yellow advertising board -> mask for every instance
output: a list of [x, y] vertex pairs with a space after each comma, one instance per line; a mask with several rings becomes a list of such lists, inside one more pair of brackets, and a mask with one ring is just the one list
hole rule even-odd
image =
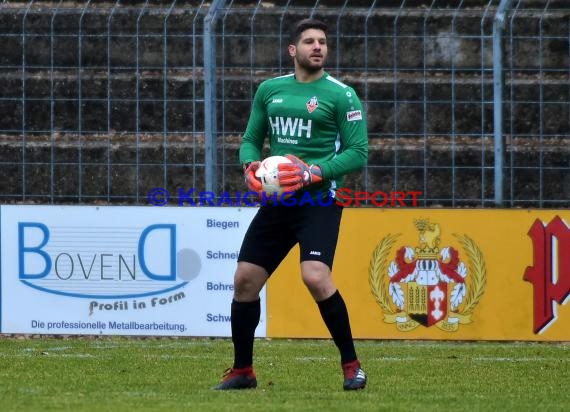
[[[570, 296], [570, 210], [411, 209], [345, 208], [333, 271], [334, 280], [348, 307], [354, 337], [360, 339], [524, 340], [545, 341], [570, 341], [570, 305], [565, 305]], [[296, 247], [272, 276], [267, 286], [267, 337], [330, 338], [317, 307], [301, 280], [299, 270], [299, 253]]]

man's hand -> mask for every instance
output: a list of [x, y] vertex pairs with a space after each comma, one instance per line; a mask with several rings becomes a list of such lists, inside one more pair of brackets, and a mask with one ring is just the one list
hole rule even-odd
[[255, 177], [255, 172], [259, 169], [261, 162], [259, 161], [255, 161], [250, 163], [246, 166], [244, 163], [244, 176], [248, 189], [253, 192], [257, 193], [258, 196], [261, 196], [262, 190], [262, 184], [259, 178]]
[[299, 158], [293, 155], [289, 154], [285, 156], [292, 162], [290, 163], [281, 163], [277, 166], [279, 171], [278, 176], [280, 184], [286, 192], [295, 192], [303, 187], [322, 182], [322, 173], [320, 167], [315, 165], [309, 165]]

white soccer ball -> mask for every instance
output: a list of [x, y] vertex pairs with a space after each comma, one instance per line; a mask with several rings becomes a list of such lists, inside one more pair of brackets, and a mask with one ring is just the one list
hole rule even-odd
[[281, 163], [291, 163], [291, 160], [283, 156], [270, 156], [262, 161], [260, 167], [256, 170], [255, 174], [261, 181], [263, 190], [268, 196], [272, 196], [274, 192], [278, 195], [282, 195], [284, 189], [280, 186], [278, 176], [278, 165]]

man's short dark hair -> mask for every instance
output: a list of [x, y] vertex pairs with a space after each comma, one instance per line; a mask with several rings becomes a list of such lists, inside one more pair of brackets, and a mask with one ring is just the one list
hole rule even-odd
[[326, 36], [327, 32], [327, 25], [323, 21], [316, 19], [308, 18], [300, 21], [296, 23], [291, 31], [290, 36], [290, 40], [289, 44], [295, 45], [299, 40], [301, 35], [305, 30], [312, 29], [322, 30]]

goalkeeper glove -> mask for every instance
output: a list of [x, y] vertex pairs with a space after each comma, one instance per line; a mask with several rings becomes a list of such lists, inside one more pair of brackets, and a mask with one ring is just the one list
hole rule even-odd
[[262, 185], [261, 180], [254, 173], [259, 169], [261, 162], [259, 161], [254, 161], [248, 164], [244, 164], [244, 175], [245, 181], [249, 190], [256, 193], [259, 196], [261, 196], [262, 190]]
[[285, 156], [292, 162], [290, 163], [280, 163], [278, 166], [278, 173], [279, 183], [286, 192], [295, 192], [304, 187], [322, 182], [322, 172], [319, 166], [315, 165], [309, 165], [299, 158], [289, 154]]

